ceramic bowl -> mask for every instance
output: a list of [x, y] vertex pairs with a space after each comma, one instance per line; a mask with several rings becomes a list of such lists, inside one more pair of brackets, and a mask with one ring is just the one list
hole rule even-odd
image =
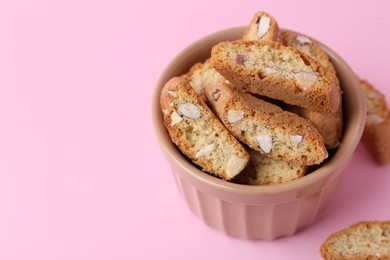
[[159, 103], [161, 89], [170, 78], [185, 73], [196, 62], [203, 61], [210, 56], [211, 48], [219, 42], [234, 40], [241, 38], [245, 29], [244, 27], [238, 27], [217, 32], [207, 36], [193, 43], [177, 55], [168, 65], [161, 75], [154, 92], [152, 110], [152, 118], [156, 135], [162, 151], [169, 164], [179, 192], [186, 202], [190, 210], [200, 218], [206, 225], [221, 231], [230, 236], [246, 239], [255, 239], [270, 240], [283, 236], [293, 235], [298, 231], [312, 224], [318, 215], [326, 206], [332, 197], [345, 168], [350, 161], [362, 135], [365, 119], [365, 104], [359, 81], [347, 63], [335, 52], [323, 44], [319, 43], [329, 56], [336, 70], [343, 93], [344, 132], [341, 144], [329, 160], [314, 171], [296, 180], [281, 184], [252, 186], [228, 182], [212, 176], [200, 170], [181, 154], [171, 141], [167, 131], [164, 126], [162, 114]]

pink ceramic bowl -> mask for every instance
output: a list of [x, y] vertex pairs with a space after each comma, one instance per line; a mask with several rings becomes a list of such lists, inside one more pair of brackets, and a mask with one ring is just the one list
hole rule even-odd
[[219, 230], [231, 236], [247, 239], [259, 239], [270, 240], [283, 236], [292, 235], [299, 230], [312, 224], [316, 217], [327, 204], [335, 191], [342, 173], [352, 157], [361, 137], [365, 120], [365, 107], [363, 95], [360, 89], [359, 82], [354, 73], [342, 58], [329, 48], [321, 44], [322, 48], [328, 53], [338, 75], [343, 93], [343, 105], [345, 121], [344, 137], [341, 144], [330, 160], [320, 167], [309, 174], [296, 180], [283, 184], [259, 186], [254, 186], [231, 183], [212, 176], [198, 169], [181, 154], [172, 142], [164, 126], [159, 103], [160, 92], [165, 82], [174, 76], [184, 74], [194, 63], [205, 60], [209, 56], [211, 48], [216, 44], [222, 41], [240, 39], [244, 31], [244, 27], [239, 27], [216, 32], [197, 41], [188, 47], [175, 57], [162, 74], [157, 84], [153, 98], [152, 116], [156, 135], [163, 152], [170, 166], [179, 191], [187, 203], [191, 211], [197, 215], [209, 226]]

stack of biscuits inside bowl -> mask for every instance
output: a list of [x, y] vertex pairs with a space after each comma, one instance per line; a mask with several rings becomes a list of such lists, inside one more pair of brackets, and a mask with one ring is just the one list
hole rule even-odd
[[340, 144], [343, 127], [341, 91], [336, 73], [327, 55], [313, 39], [290, 31], [280, 30], [276, 21], [272, 16], [264, 12], [257, 12], [241, 39], [230, 42], [221, 42], [213, 47], [210, 58], [200, 63], [194, 64], [186, 74], [170, 79], [161, 90], [160, 102], [165, 125], [173, 142], [185, 156], [205, 172], [225, 180], [243, 184], [260, 185], [283, 183], [302, 177], [326, 161]]

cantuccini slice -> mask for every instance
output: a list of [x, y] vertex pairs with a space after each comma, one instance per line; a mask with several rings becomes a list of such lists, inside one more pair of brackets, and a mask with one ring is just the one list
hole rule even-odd
[[342, 137], [343, 129], [343, 122], [342, 107], [341, 102], [339, 108], [335, 113], [326, 113], [315, 111], [308, 109], [295, 106], [287, 106], [286, 110], [293, 112], [306, 119], [310, 121], [313, 125], [319, 132], [323, 138], [325, 144], [328, 149], [334, 149], [338, 147], [340, 143]]
[[175, 77], [168, 81], [162, 90], [160, 101], [164, 119], [164, 123], [172, 140], [183, 153], [196, 164], [207, 172], [220, 177], [226, 180], [230, 180], [243, 170], [249, 161], [249, 156], [245, 149], [228, 131], [201, 99], [187, 81], [180, 77]]
[[277, 40], [279, 28], [277, 22], [274, 18], [274, 17], [269, 14], [265, 12], [259, 12], [254, 15], [254, 16], [246, 30], [242, 38], [245, 40], [259, 40], [272, 41]]
[[343, 124], [342, 107], [340, 103], [339, 109], [336, 112], [327, 114], [328, 113], [323, 113], [315, 111], [311, 111], [310, 109], [301, 109], [301, 115], [305, 118], [309, 120], [316, 128], [322, 136], [325, 144], [328, 149], [333, 149], [339, 147], [342, 136], [343, 128]]
[[210, 87], [206, 87], [205, 94], [209, 101], [213, 110], [229, 131], [244, 144], [266, 156], [275, 160], [279, 160], [304, 165], [312, 165], [321, 163], [328, 155], [321, 136], [311, 123], [305, 119], [294, 114], [283, 110], [279, 107], [256, 97], [233, 88], [228, 82], [223, 84]]
[[[336, 148], [340, 144], [340, 140], [342, 136], [343, 121], [342, 116], [342, 105], [340, 101], [339, 107], [336, 112], [332, 113], [319, 112], [309, 108], [304, 108], [296, 106], [293, 108], [293, 112], [311, 121], [323, 137], [326, 147], [330, 149]], [[337, 85], [338, 81], [335, 70], [326, 53], [320, 47], [314, 39], [288, 31], [279, 31], [279, 37], [275, 37], [274, 39], [278, 38], [281, 43], [286, 46], [290, 46], [308, 55], [319, 62], [333, 74]], [[258, 40], [254, 34], [252, 34], [243, 39], [250, 40]]]
[[332, 234], [324, 242], [321, 246], [320, 249], [321, 256], [326, 260], [338, 260], [349, 259], [353, 260], [374, 259], [390, 259], [390, 221], [361, 221], [347, 228]]
[[[342, 134], [343, 125], [342, 106], [341, 101], [339, 107], [334, 113], [328, 113], [320, 112], [307, 108], [296, 107], [296, 112], [300, 115], [311, 121], [323, 137], [327, 148], [332, 149], [338, 147]], [[283, 45], [293, 47], [321, 63], [334, 77], [336, 84], [340, 85], [334, 68], [325, 51], [323, 51], [315, 40], [309, 37], [298, 34], [288, 31], [282, 31], [279, 38]]]
[[232, 42], [222, 42], [213, 47], [211, 58], [212, 65], [228, 80], [241, 89], [257, 94], [284, 101], [286, 103], [299, 106], [317, 111], [331, 113], [336, 112], [340, 104], [340, 89], [336, 83], [333, 75], [318, 62], [307, 55], [291, 47], [285, 46], [277, 42], [257, 41], [249, 41], [239, 40]]
[[387, 104], [385, 96], [366, 80], [361, 80], [361, 86], [363, 90], [365, 95], [367, 114], [366, 122], [362, 138], [363, 142], [374, 159], [374, 160], [380, 164], [387, 164], [390, 160], [390, 115]]
[[252, 149], [246, 148], [250, 156], [250, 165], [239, 175], [243, 176], [239, 181], [246, 184], [253, 185], [266, 185], [283, 183], [291, 181], [299, 178], [303, 176], [307, 170], [307, 166], [298, 164], [275, 160], [271, 159]]
[[203, 101], [208, 102], [204, 94], [204, 90], [205, 86], [210, 85], [219, 84], [222, 80], [222, 82], [226, 80], [211, 64], [210, 59], [208, 59], [202, 63], [197, 63], [190, 68], [189, 72], [182, 76], [190, 83], [190, 84], [201, 98]]
[[306, 54], [312, 58], [318, 61], [327, 69], [334, 75], [336, 75], [336, 73], [332, 63], [330, 62], [329, 57], [326, 53], [318, 44], [315, 40], [309, 37], [305, 36], [289, 31], [281, 31], [279, 39], [283, 45], [293, 47], [302, 52]]

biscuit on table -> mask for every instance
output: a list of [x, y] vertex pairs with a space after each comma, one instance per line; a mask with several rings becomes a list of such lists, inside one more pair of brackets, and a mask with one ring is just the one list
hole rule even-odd
[[390, 160], [390, 115], [387, 104], [385, 96], [366, 80], [361, 80], [361, 86], [365, 95], [367, 114], [366, 122], [362, 138], [363, 142], [374, 159], [377, 163], [382, 164], [387, 164]]
[[349, 259], [353, 260], [366, 259], [390, 259], [390, 221], [361, 221], [347, 228], [332, 234], [324, 242], [321, 246], [320, 249], [321, 256], [326, 260], [336, 260]]

